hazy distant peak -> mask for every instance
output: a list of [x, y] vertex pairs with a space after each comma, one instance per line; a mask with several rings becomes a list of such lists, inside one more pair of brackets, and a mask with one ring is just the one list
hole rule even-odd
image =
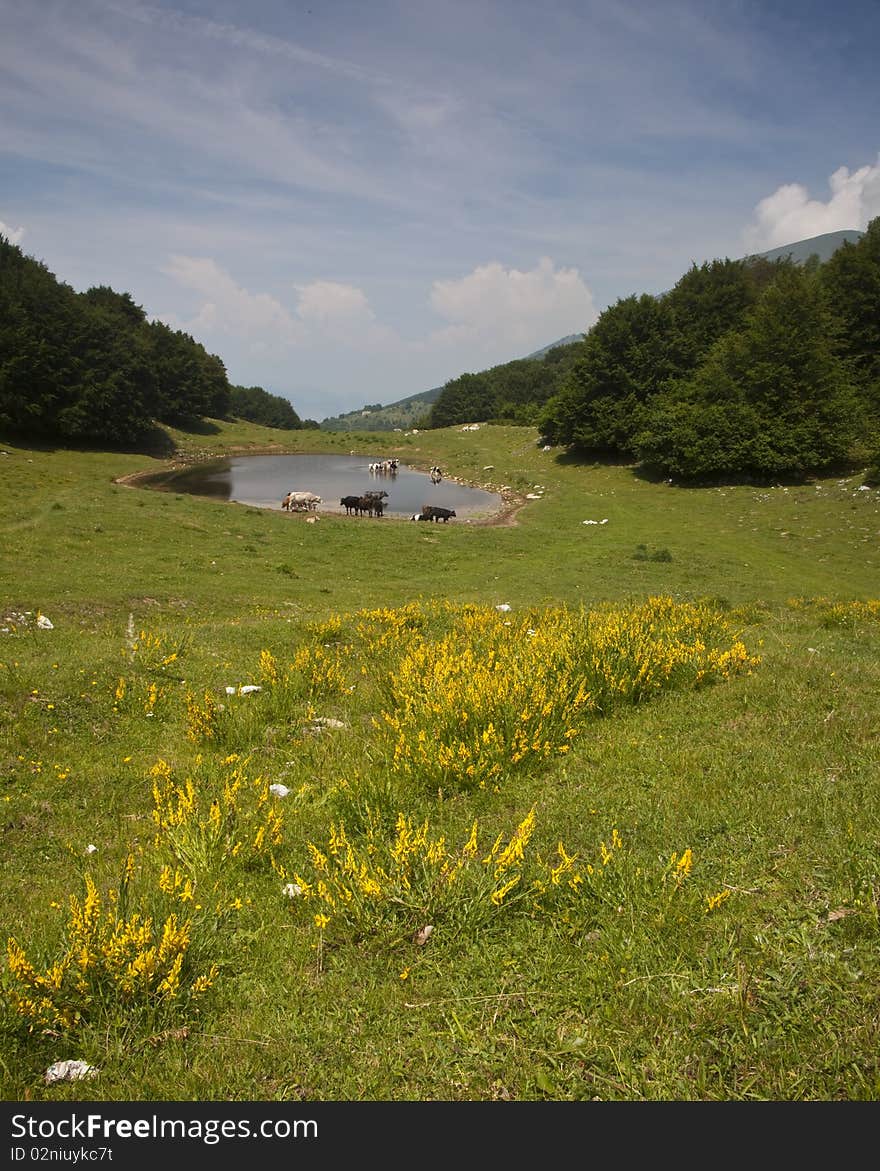
[[831, 232], [755, 254], [750, 254], [745, 259], [761, 258], [771, 261], [789, 258], [795, 263], [805, 263], [811, 256], [816, 255], [821, 263], [825, 263], [844, 243], [856, 244], [863, 235], [862, 231], [852, 229]]

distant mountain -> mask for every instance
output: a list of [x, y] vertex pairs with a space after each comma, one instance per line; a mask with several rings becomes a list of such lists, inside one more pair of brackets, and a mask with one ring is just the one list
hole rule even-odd
[[558, 347], [571, 344], [582, 341], [584, 337], [584, 333], [577, 333], [568, 335], [530, 354], [526, 355], [526, 359], [535, 359], [543, 357], [550, 351]]
[[803, 264], [814, 254], [821, 263], [825, 263], [844, 243], [856, 244], [864, 233], [857, 230], [842, 230], [821, 235], [756, 254], [751, 254], [743, 259], [765, 259], [771, 261], [789, 258], [796, 264]]
[[[428, 409], [440, 396], [444, 387], [438, 387], [406, 397], [386, 406], [379, 404], [323, 420], [319, 426], [326, 430], [379, 430], [410, 429], [428, 414]], [[749, 254], [741, 259], [765, 259], [772, 262], [779, 259], [790, 258], [794, 264], [804, 264], [814, 255], [824, 264], [845, 243], [857, 243], [864, 233], [858, 230], [841, 230], [810, 238], [759, 253]], [[584, 333], [567, 335], [527, 355], [525, 360], [542, 358], [554, 349], [581, 341]]]

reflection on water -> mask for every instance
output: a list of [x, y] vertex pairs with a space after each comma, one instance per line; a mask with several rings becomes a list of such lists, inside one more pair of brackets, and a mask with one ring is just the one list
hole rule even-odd
[[502, 500], [499, 496], [479, 489], [470, 488], [445, 478], [433, 485], [429, 474], [400, 465], [396, 473], [370, 472], [371, 457], [327, 455], [256, 455], [220, 459], [152, 478], [147, 482], [153, 488], [237, 502], [257, 507], [280, 509], [282, 499], [291, 491], [312, 491], [323, 499], [318, 511], [345, 512], [339, 501], [345, 495], [361, 495], [368, 490], [383, 490], [388, 493], [385, 503], [386, 514], [409, 517], [428, 504], [454, 509], [461, 516], [487, 515], [499, 509]]

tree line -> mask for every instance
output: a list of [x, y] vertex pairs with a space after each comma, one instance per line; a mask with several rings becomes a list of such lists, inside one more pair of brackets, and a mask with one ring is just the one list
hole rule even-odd
[[128, 293], [120, 293], [107, 286], [95, 286], [80, 294], [0, 234], [0, 429], [27, 437], [78, 442], [138, 443], [159, 423], [185, 426], [203, 418], [242, 418], [273, 427], [293, 429], [305, 426], [287, 400], [257, 387], [231, 386], [223, 361], [184, 332], [148, 317]]
[[545, 442], [599, 458], [626, 459], [662, 475], [694, 480], [719, 477], [800, 475], [845, 464], [880, 463], [880, 216], [855, 243], [845, 242], [825, 263], [751, 258], [694, 264], [666, 295], [630, 295], [604, 310], [581, 342], [550, 351], [542, 360], [512, 362], [477, 375], [466, 374], [446, 385], [431, 413], [432, 427], [471, 421], [535, 422]]
[[472, 422], [500, 422], [517, 425], [537, 426], [542, 408], [560, 388], [582, 352], [582, 343], [576, 342], [552, 348], [539, 358], [525, 358], [498, 365], [478, 373], [465, 373], [445, 384], [422, 425], [432, 429]]

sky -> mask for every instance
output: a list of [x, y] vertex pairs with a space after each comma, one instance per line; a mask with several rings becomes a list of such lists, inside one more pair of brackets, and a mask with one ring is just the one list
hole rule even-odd
[[587, 331], [602, 310], [624, 296], [668, 290], [692, 264], [761, 251], [840, 229], [863, 229], [880, 211], [880, 0], [462, 0], [99, 0], [0, 0], [0, 232], [78, 292], [99, 284], [130, 294], [147, 314], [189, 334], [224, 362], [230, 382], [288, 398], [301, 418], [319, 420], [375, 402], [385, 405]]

